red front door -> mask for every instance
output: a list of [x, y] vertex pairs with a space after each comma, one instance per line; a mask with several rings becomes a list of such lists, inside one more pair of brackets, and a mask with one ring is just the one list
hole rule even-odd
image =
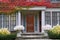
[[27, 28], [27, 32], [34, 32], [34, 15], [33, 14], [30, 14], [26, 15], [26, 23], [27, 27], [25, 28]]

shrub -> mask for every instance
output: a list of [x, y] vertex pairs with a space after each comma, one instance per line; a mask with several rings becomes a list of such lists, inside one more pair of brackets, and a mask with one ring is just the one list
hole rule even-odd
[[47, 31], [49, 38], [54, 39], [60, 39], [60, 25], [55, 25], [57, 26], [52, 26], [54, 27], [50, 30], [48, 30], [48, 33]]
[[14, 40], [16, 37], [16, 33], [12, 34], [11, 32], [10, 34], [10, 30], [9, 32], [7, 28], [1, 28], [0, 31], [0, 40]]

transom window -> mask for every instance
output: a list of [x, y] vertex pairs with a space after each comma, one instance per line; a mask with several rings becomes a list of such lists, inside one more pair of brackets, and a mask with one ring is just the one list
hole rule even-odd
[[7, 28], [11, 31], [15, 30], [13, 29], [16, 25], [16, 14], [8, 14], [10, 15], [4, 14], [0, 14], [0, 28]]
[[60, 12], [51, 12], [53, 13], [49, 12], [45, 12], [45, 25], [48, 24], [52, 25], [53, 26], [57, 25], [58, 23], [60, 26]]

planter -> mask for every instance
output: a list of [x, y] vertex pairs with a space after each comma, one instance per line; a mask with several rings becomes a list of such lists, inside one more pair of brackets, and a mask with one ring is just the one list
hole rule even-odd
[[0, 35], [0, 40], [15, 40], [16, 36], [16, 34], [12, 34], [8, 35]]

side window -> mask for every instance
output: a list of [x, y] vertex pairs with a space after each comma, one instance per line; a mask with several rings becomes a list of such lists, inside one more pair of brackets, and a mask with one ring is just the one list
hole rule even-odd
[[2, 15], [0, 13], [0, 28], [2, 28]]
[[51, 13], [49, 12], [45, 12], [45, 26], [47, 24], [51, 25]]
[[52, 26], [53, 26], [57, 25], [58, 21], [58, 19], [56, 18], [58, 18], [57, 14], [59, 13], [56, 12], [52, 12]]

